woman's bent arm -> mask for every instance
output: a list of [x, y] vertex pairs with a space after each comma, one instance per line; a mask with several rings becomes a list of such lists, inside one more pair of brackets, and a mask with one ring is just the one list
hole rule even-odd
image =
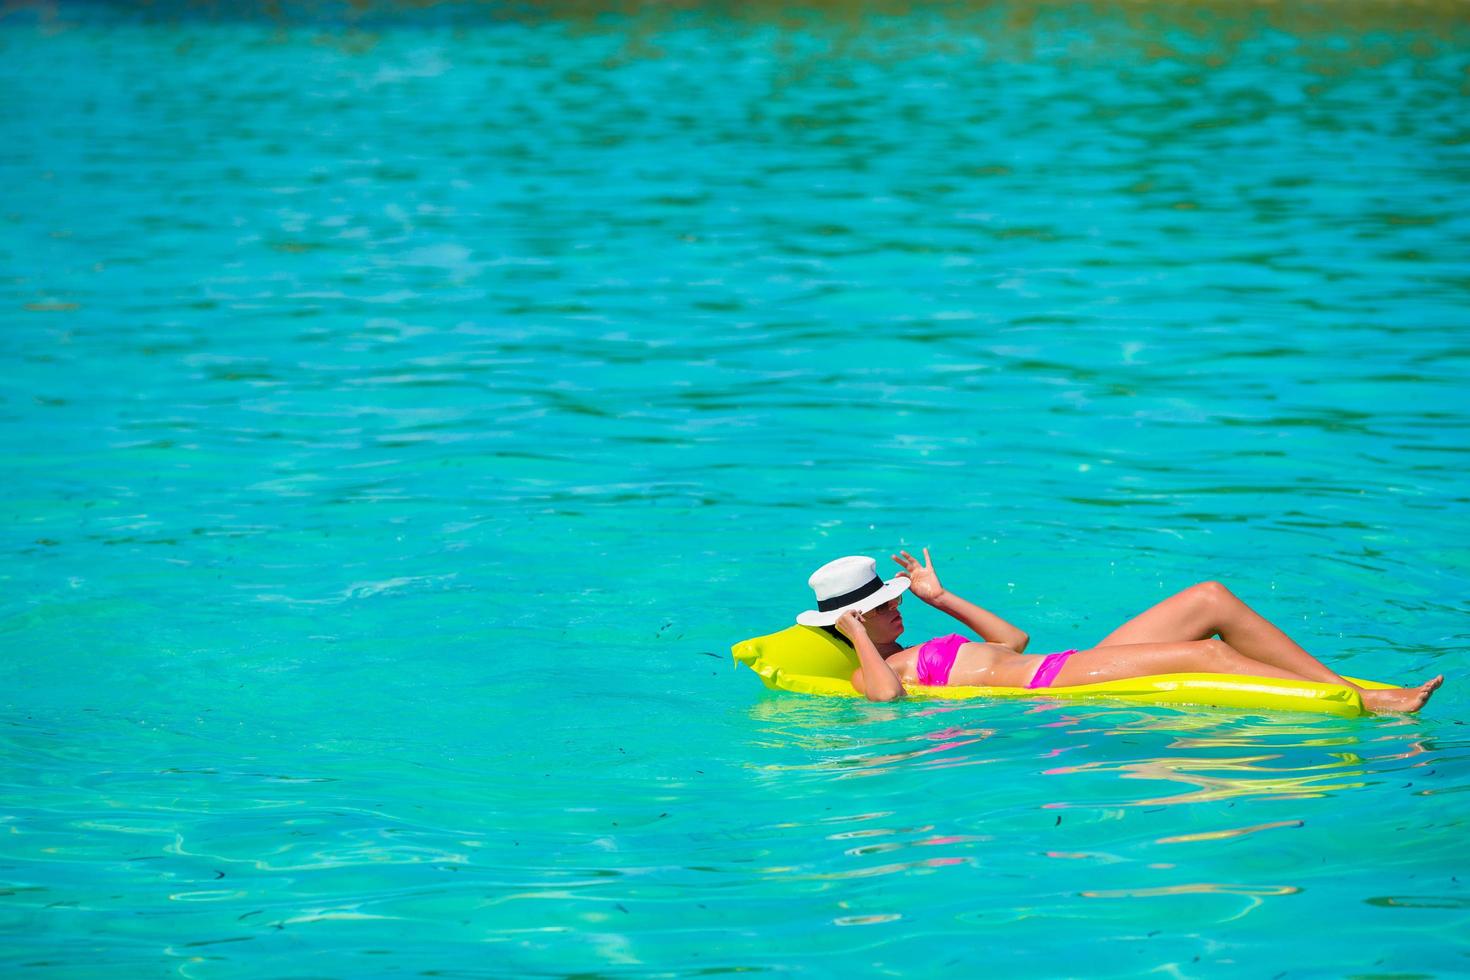
[[931, 606], [948, 614], [966, 625], [986, 641], [1005, 645], [1019, 653], [1023, 652], [1029, 641], [1028, 634], [996, 615], [976, 605], [945, 590], [932, 599], [925, 599]]
[[913, 594], [923, 601], [957, 619], [979, 635], [983, 641], [1002, 644], [1022, 653], [1030, 638], [1026, 633], [997, 616], [949, 592], [943, 588], [934, 569], [928, 548], [923, 548], [924, 562], [920, 563], [906, 550], [890, 557], [903, 568], [910, 581]]
[[852, 643], [858, 655], [861, 666], [853, 675], [852, 682], [856, 690], [871, 701], [890, 701], [904, 696], [905, 691], [896, 674], [878, 651], [857, 616], [852, 610], [847, 610], [839, 619], [836, 626]]

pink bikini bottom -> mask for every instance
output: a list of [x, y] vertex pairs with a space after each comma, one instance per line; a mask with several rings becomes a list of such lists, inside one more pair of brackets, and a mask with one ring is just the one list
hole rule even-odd
[[1066, 662], [1077, 650], [1073, 649], [1045, 656], [1033, 677], [1026, 685], [1027, 689], [1032, 689], [1050, 687]]

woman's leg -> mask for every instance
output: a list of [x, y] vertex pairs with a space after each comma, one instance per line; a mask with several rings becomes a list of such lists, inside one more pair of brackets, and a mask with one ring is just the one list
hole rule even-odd
[[[1298, 680], [1318, 679], [1246, 656], [1221, 639], [1204, 639], [1184, 642], [1114, 644], [1080, 651], [1068, 657], [1051, 686], [1073, 686], [1159, 674], [1196, 672], [1219, 673]], [[1365, 707], [1372, 711], [1417, 711], [1443, 680], [1437, 677], [1419, 687], [1382, 690], [1360, 690]]]
[[1071, 686], [1161, 674], [1198, 672], [1231, 674], [1297, 680], [1312, 680], [1302, 675], [1245, 656], [1221, 639], [1200, 639], [1180, 642], [1155, 642], [1112, 644], [1079, 651], [1067, 659], [1051, 686]]
[[1100, 642], [1099, 647], [1133, 644], [1175, 643], [1207, 639], [1217, 635], [1236, 651], [1248, 658], [1289, 672], [1287, 676], [1338, 684], [1348, 683], [1293, 641], [1281, 630], [1252, 609], [1220, 583], [1211, 581], [1197, 584], [1163, 601], [1119, 627]]

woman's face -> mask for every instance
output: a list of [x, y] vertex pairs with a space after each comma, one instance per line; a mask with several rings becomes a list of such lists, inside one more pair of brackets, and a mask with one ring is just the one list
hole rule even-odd
[[903, 631], [904, 626], [899, 608], [902, 596], [898, 596], [865, 614], [863, 618], [863, 624], [871, 640], [876, 645], [894, 642]]

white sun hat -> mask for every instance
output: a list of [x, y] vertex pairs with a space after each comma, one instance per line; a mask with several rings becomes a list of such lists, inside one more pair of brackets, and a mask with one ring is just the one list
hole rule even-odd
[[835, 624], [841, 613], [848, 608], [855, 608], [860, 612], [866, 612], [907, 591], [912, 583], [907, 577], [899, 575], [885, 583], [878, 575], [875, 559], [863, 556], [846, 556], [823, 565], [810, 576], [808, 583], [815, 593], [817, 600], [817, 609], [804, 611], [796, 619], [798, 624], [808, 626], [825, 626]]

